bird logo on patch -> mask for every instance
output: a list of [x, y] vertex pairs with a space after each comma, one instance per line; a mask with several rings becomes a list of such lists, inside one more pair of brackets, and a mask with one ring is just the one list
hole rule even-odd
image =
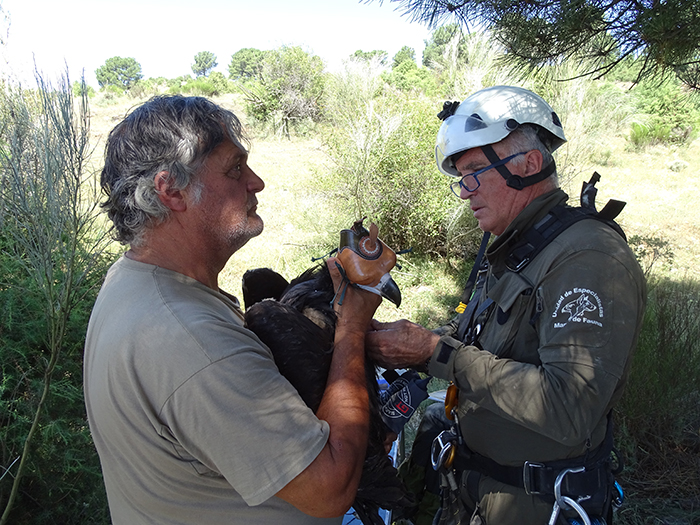
[[582, 294], [575, 300], [568, 303], [562, 308], [562, 312], [570, 314], [569, 321], [580, 318], [587, 312], [591, 312], [597, 310], [595, 305], [586, 294]]

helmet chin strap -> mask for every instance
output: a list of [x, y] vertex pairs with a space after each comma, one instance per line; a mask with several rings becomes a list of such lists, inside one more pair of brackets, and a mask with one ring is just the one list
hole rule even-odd
[[[557, 168], [553, 159], [552, 162], [537, 173], [527, 177], [522, 177], [511, 173], [508, 168], [504, 165], [497, 166], [496, 169], [506, 181], [508, 186], [517, 190], [521, 190], [544, 180], [553, 174]], [[494, 164], [501, 160], [494, 150], [491, 145], [483, 145], [481, 149], [489, 161]]]

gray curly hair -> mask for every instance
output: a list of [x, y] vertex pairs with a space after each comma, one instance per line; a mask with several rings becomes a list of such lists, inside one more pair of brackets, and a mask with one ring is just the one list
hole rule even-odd
[[220, 144], [228, 139], [244, 152], [248, 149], [243, 143], [249, 144], [239, 120], [235, 114], [202, 97], [187, 97], [176, 95], [154, 97], [134, 110], [109, 133], [105, 150], [105, 164], [101, 174], [101, 187], [107, 198], [101, 205], [113, 223], [113, 237], [121, 243], [137, 246], [143, 242], [143, 237], [147, 228], [166, 219], [171, 211], [159, 200], [154, 183], [155, 176], [162, 171], [168, 172], [174, 189], [181, 190], [193, 184], [195, 199], [198, 194], [194, 176], [208, 155]]

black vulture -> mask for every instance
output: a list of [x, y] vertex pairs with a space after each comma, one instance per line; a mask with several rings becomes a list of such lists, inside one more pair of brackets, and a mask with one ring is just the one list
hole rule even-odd
[[[307, 405], [316, 412], [322, 399], [332, 356], [336, 316], [332, 305], [335, 293], [328, 267], [324, 264], [308, 270], [285, 286], [286, 280], [274, 271], [266, 268], [247, 271], [243, 278], [243, 289], [246, 325], [270, 348], [280, 371], [297, 390]], [[370, 401], [370, 427], [368, 447], [359, 489], [352, 507], [365, 525], [384, 525], [378, 513], [379, 508], [399, 511], [414, 504], [414, 499], [399, 478], [384, 446], [388, 430], [381, 419], [376, 364], [367, 357], [365, 369]], [[371, 233], [362, 226], [362, 221], [357, 221], [351, 230], [342, 230], [338, 257], [349, 280], [363, 287], [370, 287], [396, 304], [400, 303], [400, 293], [392, 278], [383, 276], [395, 265], [396, 254], [376, 237], [376, 226], [372, 225]], [[381, 280], [366, 277], [369, 272], [364, 265], [380, 269]]]

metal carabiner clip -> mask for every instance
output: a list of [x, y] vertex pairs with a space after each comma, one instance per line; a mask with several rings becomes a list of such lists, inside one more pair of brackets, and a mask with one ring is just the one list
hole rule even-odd
[[431, 448], [431, 462], [434, 470], [438, 471], [441, 467], [450, 468], [456, 455], [456, 449], [455, 445], [456, 437], [450, 430], [445, 430], [440, 433], [433, 441]]
[[585, 525], [592, 525], [591, 519], [584, 508], [580, 504], [580, 502], [590, 499], [590, 495], [579, 497], [577, 502], [568, 496], [562, 495], [561, 490], [562, 483], [565, 477], [569, 474], [577, 474], [585, 471], [585, 467], [565, 469], [560, 472], [555, 480], [554, 491], [555, 500], [552, 514], [547, 525], [555, 525], [560, 509], [567, 510], [574, 510], [579, 516]]

